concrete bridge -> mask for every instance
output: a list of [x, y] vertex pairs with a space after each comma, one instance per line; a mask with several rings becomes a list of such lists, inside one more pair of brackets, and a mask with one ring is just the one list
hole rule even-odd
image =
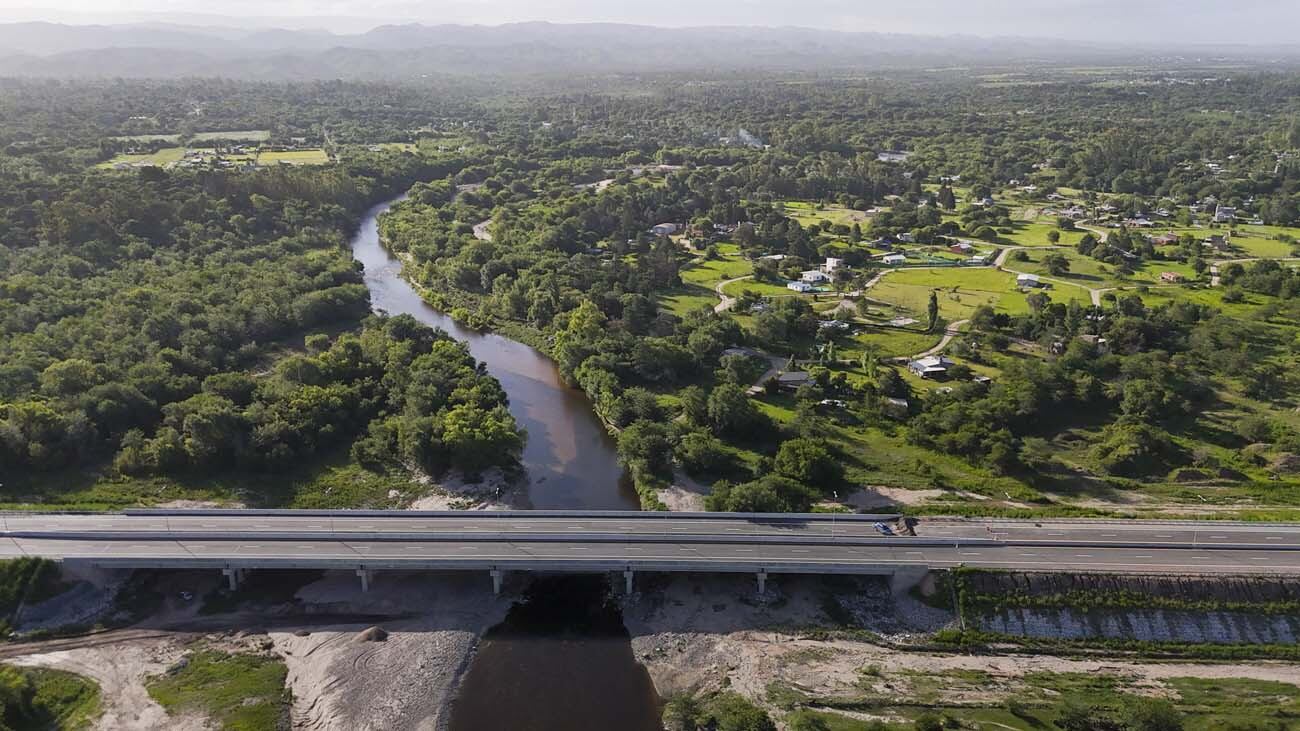
[[635, 572], [754, 573], [760, 592], [770, 574], [851, 574], [913, 577], [928, 570], [964, 566], [1004, 570], [1177, 574], [1259, 574], [1300, 575], [1300, 524], [1187, 521], [1029, 521], [944, 519], [906, 520], [897, 515], [773, 514], [531, 511], [473, 512], [215, 510], [134, 510], [121, 513], [78, 514], [14, 513], [0, 515], [0, 558], [40, 556], [71, 564], [138, 569], [220, 569], [234, 589], [246, 571], [257, 569], [327, 569], [356, 571], [365, 590], [378, 570], [467, 570], [488, 572], [498, 592], [505, 571], [619, 573], [631, 592]]

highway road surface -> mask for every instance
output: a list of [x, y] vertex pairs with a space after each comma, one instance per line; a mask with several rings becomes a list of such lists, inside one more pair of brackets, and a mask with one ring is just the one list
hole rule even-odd
[[[1300, 524], [1163, 521], [1036, 521], [930, 519], [903, 521], [896, 516], [754, 515], [659, 513], [509, 512], [453, 512], [136, 511], [129, 514], [5, 514], [0, 517], [0, 558], [35, 556], [106, 566], [142, 568], [299, 568], [581, 571], [662, 571], [889, 574], [904, 571], [965, 566], [1009, 570], [1181, 574], [1300, 574]], [[888, 535], [876, 524], [888, 524]]]

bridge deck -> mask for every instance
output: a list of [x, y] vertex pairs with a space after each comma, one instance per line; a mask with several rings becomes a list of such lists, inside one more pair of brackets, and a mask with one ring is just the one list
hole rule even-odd
[[141, 568], [227, 568], [482, 569], [552, 571], [682, 571], [879, 574], [903, 570], [965, 566], [1009, 570], [1187, 574], [1300, 574], [1300, 525], [1139, 521], [1014, 521], [926, 520], [915, 523], [915, 535], [882, 535], [875, 523], [897, 519], [892, 515], [867, 516], [548, 512], [452, 513], [280, 511], [132, 511], [125, 514], [6, 514], [0, 517], [0, 557], [37, 556], [102, 566]]

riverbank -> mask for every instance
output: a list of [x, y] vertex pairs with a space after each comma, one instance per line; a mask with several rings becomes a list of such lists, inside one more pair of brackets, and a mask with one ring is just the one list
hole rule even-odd
[[[446, 730], [454, 699], [485, 632], [503, 620], [512, 601], [494, 596], [487, 575], [454, 573], [383, 572], [364, 594], [351, 572], [329, 572], [289, 593], [251, 585], [233, 598], [219, 601], [224, 613], [207, 614], [203, 606], [220, 588], [220, 576], [213, 572], [166, 575], [147, 590], [167, 592], [162, 608], [132, 628], [0, 647], [6, 663], [66, 670], [92, 679], [100, 685], [104, 711], [95, 729], [211, 729], [211, 720], [195, 714], [170, 715], [147, 694], [148, 680], [179, 666], [189, 652], [199, 648], [239, 654], [260, 654], [281, 659], [287, 668], [285, 689], [291, 697], [290, 716], [293, 728], [320, 731], [399, 729]], [[254, 581], [292, 581], [254, 573]], [[184, 600], [178, 592], [183, 588], [194, 599]]]
[[[637, 660], [644, 665], [662, 698], [736, 692], [765, 709], [783, 729], [792, 720], [809, 714], [844, 724], [875, 721], [905, 723], [931, 712], [981, 727], [992, 720], [999, 728], [1029, 729], [1052, 723], [1065, 697], [1082, 698], [1097, 692], [1113, 701], [1120, 694], [1161, 696], [1203, 705], [1232, 705], [1239, 694], [1267, 692], [1271, 698], [1300, 698], [1300, 664], [1259, 658], [1227, 661], [1194, 655], [1166, 656], [1152, 663], [1142, 651], [1076, 651], [1070, 644], [1020, 649], [1009, 635], [998, 646], [942, 649], [934, 634], [958, 629], [957, 614], [920, 602], [908, 592], [892, 592], [886, 580], [867, 578], [773, 577], [763, 598], [756, 594], [752, 576], [640, 577], [642, 590], [622, 603]], [[1260, 707], [1261, 720], [1271, 711]], [[830, 726], [856, 730], [857, 725]]]

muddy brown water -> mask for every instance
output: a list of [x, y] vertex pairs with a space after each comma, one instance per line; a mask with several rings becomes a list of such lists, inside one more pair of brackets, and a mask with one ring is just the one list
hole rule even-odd
[[585, 394], [564, 384], [554, 362], [536, 349], [503, 336], [466, 329], [426, 303], [409, 283], [400, 276], [401, 264], [380, 243], [377, 218], [393, 204], [389, 202], [375, 207], [366, 215], [352, 243], [352, 255], [366, 267], [364, 277], [374, 309], [393, 315], [408, 314], [428, 325], [442, 329], [469, 346], [470, 351], [500, 381], [509, 398], [511, 412], [528, 434], [522, 460], [528, 472], [527, 507], [538, 509], [639, 510], [638, 499], [618, 462], [614, 441], [596, 416]]
[[[601, 576], [546, 577], [533, 583], [505, 620], [487, 633], [465, 677], [451, 712], [450, 731], [659, 731], [658, 697], [645, 668], [636, 661], [620, 611]], [[564, 384], [553, 361], [535, 349], [505, 337], [468, 330], [427, 304], [400, 274], [401, 265], [379, 242], [378, 218], [392, 203], [378, 205], [365, 216], [352, 244], [353, 257], [363, 264], [373, 309], [391, 314], [408, 314], [461, 340], [501, 383], [509, 397], [511, 411], [528, 433], [522, 459], [528, 475], [527, 506], [538, 509], [637, 510], [640, 504], [618, 461], [614, 441], [594, 414], [586, 395]]]

